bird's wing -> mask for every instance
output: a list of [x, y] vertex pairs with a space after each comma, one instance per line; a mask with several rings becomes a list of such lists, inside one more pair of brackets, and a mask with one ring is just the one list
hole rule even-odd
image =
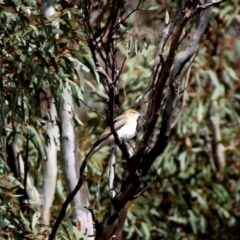
[[[121, 115], [119, 116], [113, 121], [115, 130], [118, 131], [122, 126], [126, 124], [127, 120], [127, 117], [125, 116], [121, 116]], [[103, 133], [101, 135], [99, 139], [96, 143], [97, 145], [102, 141], [107, 138], [112, 134], [111, 129], [110, 127], [107, 127]]]

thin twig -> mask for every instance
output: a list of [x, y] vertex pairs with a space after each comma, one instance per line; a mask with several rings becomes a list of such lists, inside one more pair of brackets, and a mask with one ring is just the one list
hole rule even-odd
[[151, 182], [152, 183], [149, 183], [146, 187], [141, 190], [136, 194], [135, 194], [131, 200], [135, 200], [136, 199], [144, 193], [153, 183], [156, 179], [158, 177], [155, 176]]
[[217, 1], [212, 1], [212, 2], [201, 5], [198, 5], [194, 11], [193, 14], [195, 14], [204, 10], [210, 7], [221, 3], [225, 1], [226, 0], [215, 0]]
[[97, 89], [90, 81], [86, 80], [85, 81], [86, 85], [90, 88], [91, 93], [93, 93], [104, 99], [108, 101], [109, 99], [109, 97], [105, 94], [102, 92], [98, 90]]
[[184, 87], [183, 91], [182, 102], [179, 113], [178, 114], [176, 118], [172, 124], [171, 125], [171, 129], [173, 129], [176, 125], [180, 119], [183, 113], [186, 106], [186, 91], [190, 77], [191, 70], [192, 68], [192, 64], [194, 59], [196, 55], [196, 53], [191, 59], [190, 64], [189, 62], [189, 67], [187, 71]]
[[87, 107], [92, 111], [96, 113], [97, 115], [103, 119], [103, 121], [106, 121], [105, 117], [102, 115], [96, 110], [91, 107], [86, 103], [84, 103], [86, 102], [81, 99], [77, 99], [80, 101]]
[[[114, 123], [113, 122], [115, 114], [115, 101], [116, 91], [116, 87], [111, 83], [109, 86], [109, 101], [108, 114], [108, 118], [109, 126], [114, 137], [115, 141], [117, 145], [121, 150], [124, 157], [127, 161], [130, 159], [130, 156], [126, 146], [125, 142], [120, 140], [117, 132], [114, 127]], [[99, 69], [105, 78], [109, 80], [110, 79], [105, 71], [101, 68], [99, 68]]]
[[106, 82], [108, 87], [110, 87], [110, 86], [112, 83], [112, 81], [109, 77], [106, 72], [100, 65], [99, 63], [98, 66], [96, 70], [102, 77], [103, 75], [103, 77]]

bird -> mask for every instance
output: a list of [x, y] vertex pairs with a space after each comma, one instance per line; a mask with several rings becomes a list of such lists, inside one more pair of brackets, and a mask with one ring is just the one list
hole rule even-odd
[[[132, 139], [135, 137], [137, 128], [138, 120], [141, 114], [134, 109], [128, 109], [123, 112], [123, 113], [113, 120], [114, 128], [116, 131], [121, 142], [122, 141], [127, 141]], [[87, 161], [98, 151], [103, 147], [107, 145], [113, 144], [115, 143], [115, 139], [110, 127], [107, 127], [96, 142], [94, 144], [92, 148], [86, 156], [84, 161]]]

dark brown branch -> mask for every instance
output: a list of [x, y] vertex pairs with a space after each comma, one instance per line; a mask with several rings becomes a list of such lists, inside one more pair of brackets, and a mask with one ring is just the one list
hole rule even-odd
[[162, 153], [167, 145], [170, 134], [171, 120], [174, 104], [176, 100], [179, 82], [179, 75], [184, 65], [192, 56], [195, 52], [202, 36], [204, 32], [210, 16], [210, 11], [208, 8], [200, 18], [200, 21], [198, 27], [194, 36], [188, 47], [181, 57], [177, 60], [173, 68], [170, 79], [169, 91], [165, 108], [163, 115], [162, 124], [159, 137], [153, 148], [146, 154], [144, 154], [149, 139], [155, 126], [159, 113], [159, 108], [162, 101], [162, 97], [163, 89], [170, 74], [170, 70], [172, 66], [176, 51], [178, 47], [180, 37], [183, 29], [186, 23], [192, 15], [185, 15], [181, 23], [178, 25], [174, 34], [168, 57], [164, 64], [159, 76], [153, 96], [152, 113], [146, 134], [145, 133], [144, 139], [137, 152], [131, 160], [133, 162], [133, 166], [131, 174], [126, 180], [126, 186], [124, 191], [118, 194], [114, 200], [114, 206], [116, 210], [121, 209], [130, 198], [133, 197], [140, 184], [140, 179], [137, 173], [136, 169], [142, 158], [142, 161], [140, 165], [140, 172], [142, 176], [146, 175], [150, 167], [156, 158], [158, 156]]
[[130, 200], [135, 200], [136, 199], [144, 193], [153, 183], [156, 179], [158, 177], [155, 176], [151, 182], [151, 183], [146, 186], [146, 187], [141, 190], [136, 194], [134, 195], [133, 199]]
[[159, 137], [155, 145], [150, 152], [145, 155], [143, 160], [141, 164], [141, 168], [143, 171], [143, 175], [145, 175], [149, 169], [156, 157], [162, 153], [166, 146], [170, 135], [171, 125], [171, 120], [173, 111], [174, 103], [176, 99], [176, 96], [173, 91], [173, 87], [174, 82], [178, 79], [183, 68], [186, 63], [196, 52], [200, 41], [203, 35], [208, 23], [209, 17], [210, 19], [211, 9], [206, 9], [200, 18], [198, 26], [187, 48], [179, 58], [177, 59], [170, 76], [170, 83], [168, 97], [163, 115], [162, 124]]
[[208, 3], [202, 5], [198, 5], [194, 11], [193, 14], [194, 15], [200, 12], [202, 12], [202, 11], [215, 5], [217, 5], [225, 1], [226, 0], [215, 0], [217, 1], [212, 1]]
[[169, 53], [167, 59], [164, 64], [162, 68], [159, 76], [157, 82], [156, 87], [153, 93], [153, 99], [151, 109], [151, 113], [150, 120], [148, 125], [147, 130], [144, 136], [143, 141], [138, 150], [132, 161], [133, 162], [132, 169], [136, 169], [136, 167], [140, 161], [141, 157], [144, 153], [148, 144], [148, 142], [151, 136], [159, 116], [159, 110], [162, 100], [163, 96], [163, 91], [170, 73], [170, 70], [173, 64], [173, 63], [178, 46], [179, 40], [183, 29], [188, 19], [183, 19], [182, 23], [178, 25], [176, 30], [172, 38], [173, 38]]
[[[153, 94], [152, 113], [145, 135], [141, 144], [137, 152], [131, 159], [131, 167], [129, 170], [129, 176], [125, 181], [124, 187], [126, 186], [124, 191], [118, 194], [112, 201], [115, 209], [117, 211], [124, 207], [124, 206], [129, 199], [132, 199], [136, 191], [140, 187], [141, 178], [140, 174], [142, 173], [146, 174], [149, 168], [146, 171], [141, 165], [140, 172], [137, 169], [138, 164], [139, 164], [148, 144], [148, 142], [152, 133], [158, 118], [159, 114], [159, 109], [162, 99], [162, 94], [174, 60], [176, 50], [177, 50], [180, 37], [183, 29], [188, 19], [184, 18], [181, 24], [179, 24], [175, 33], [174, 33], [172, 42], [169, 53], [167, 59], [164, 64], [159, 76], [154, 93]], [[163, 151], [167, 143], [161, 146], [160, 151], [161, 152]], [[156, 157], [151, 156], [151, 165]]]
[[122, 234], [124, 226], [124, 225], [127, 215], [128, 210], [130, 203], [127, 203], [121, 211], [119, 217], [119, 219], [116, 231], [115, 230], [116, 239], [114, 240], [122, 240], [123, 238], [122, 239]]
[[108, 121], [109, 119], [109, 125], [112, 133], [114, 137], [116, 143], [121, 150], [124, 157], [128, 162], [130, 158], [130, 155], [127, 149], [127, 148], [126, 144], [122, 141], [120, 141], [119, 137], [116, 130], [115, 130], [113, 121], [115, 113], [115, 93], [116, 89], [114, 85], [112, 83], [109, 90], [109, 99], [110, 97], [109, 104], [109, 116]]
[[112, 81], [104, 70], [97, 61], [95, 64], [96, 64], [97, 68], [96, 70], [99, 74], [102, 80], [102, 82], [101, 80], [103, 86], [108, 94], [108, 95], [110, 94], [109, 91], [110, 91], [109, 89], [112, 84]]
[[[205, 29], [202, 24], [206, 24], [210, 15], [210, 14], [206, 16], [208, 10], [204, 11], [204, 13], [200, 18], [200, 23], [196, 32], [196, 37], [199, 36], [199, 38], [193, 39], [188, 48], [181, 57], [181, 58], [177, 60], [170, 75], [170, 71], [173, 65], [175, 54], [179, 45], [179, 40], [183, 29], [188, 20], [194, 16], [197, 13], [211, 6], [223, 2], [221, 1], [214, 1], [212, 2], [198, 7], [193, 11], [186, 11], [184, 18], [176, 28], [176, 30], [172, 37], [172, 41], [169, 53], [167, 59], [163, 62], [163, 58], [160, 58], [160, 63], [163, 63], [160, 73], [155, 75], [157, 79], [156, 86], [153, 92], [153, 100], [150, 107], [151, 111], [150, 120], [147, 126], [147, 130], [145, 134], [142, 142], [137, 152], [132, 159], [132, 168], [124, 184], [123, 191], [116, 195], [116, 196], [112, 201], [115, 209], [106, 220], [111, 232], [107, 234], [113, 234], [115, 232], [118, 221], [120, 212], [128, 201], [133, 198], [140, 185], [141, 179], [141, 175], [146, 175], [153, 162], [158, 155], [162, 153], [167, 145], [170, 134], [171, 118], [178, 91], [179, 76], [185, 63], [189, 60]], [[149, 152], [145, 154], [148, 144], [148, 142], [152, 134], [159, 116], [160, 107], [163, 97], [163, 90], [170, 76], [169, 91], [163, 115], [162, 123], [159, 137], [155, 145]], [[53, 239], [58, 227], [62, 220], [65, 214], [67, 206], [71, 201], [83, 183], [84, 177], [84, 172], [87, 162], [84, 161], [80, 169], [80, 178], [78, 183], [73, 192], [69, 194], [57, 219], [49, 239]], [[112, 83], [109, 86], [109, 119], [111, 130], [117, 144], [124, 153], [125, 151], [121, 148], [122, 145], [114, 128], [113, 121], [115, 110], [115, 87]], [[110, 48], [112, 56], [114, 56], [114, 48], [111, 48], [112, 41], [112, 35], [110, 35], [111, 37], [108, 36], [108, 46], [104, 48], [106, 56], [101, 55], [101, 51], [95, 42], [90, 47], [94, 57], [96, 48], [98, 53], [105, 60], [106, 72], [110, 62], [108, 52], [105, 51]], [[115, 17], [110, 20], [106, 27], [112, 34], [115, 26], [116, 21], [123, 8], [119, 7], [119, 11], [111, 11], [117, 13]], [[95, 56], [95, 63], [97, 62]], [[116, 5], [116, 0], [114, 2]]]
[[70, 203], [81, 187], [86, 177], [86, 174], [84, 173], [86, 166], [87, 162], [85, 160], [82, 165], [80, 169], [80, 177], [78, 182], [76, 186], [72, 192], [68, 195], [65, 201], [62, 206], [61, 210], [57, 218], [53, 227], [50, 235], [49, 236], [48, 240], [52, 240], [54, 239], [59, 226], [64, 218], [66, 213], [67, 208]]
[[97, 69], [98, 73], [103, 77], [105, 82], [107, 83], [109, 91], [109, 105], [108, 109], [109, 109], [108, 115], [108, 119], [107, 120], [111, 129], [111, 131], [114, 137], [116, 143], [121, 150], [125, 159], [128, 160], [130, 159], [130, 156], [128, 152], [126, 144], [119, 139], [117, 132], [114, 127], [114, 123], [113, 122], [115, 114], [115, 102], [116, 88], [114, 84], [102, 67], [99, 65]]
[[94, 208], [92, 207], [85, 207], [88, 211], [89, 209], [90, 214], [91, 213], [94, 224], [95, 222], [95, 224], [96, 229], [99, 225], [99, 221], [98, 221], [94, 212]]
[[[154, 62], [150, 81], [147, 88], [145, 90], [143, 94], [141, 94], [135, 102], [136, 103], [138, 103], [142, 98], [144, 102], [145, 97], [146, 98], [148, 99], [147, 95], [149, 95], [152, 88], [153, 90], [154, 86], [154, 83], [157, 78], [158, 75], [160, 70], [160, 67], [163, 65], [164, 61], [162, 54], [164, 47], [166, 43], [169, 38], [173, 33], [174, 28], [176, 24], [176, 21], [172, 21], [162, 32], [159, 36], [158, 45], [158, 46]], [[143, 103], [141, 109], [141, 113], [144, 115], [146, 115], [146, 110], [144, 110], [145, 106], [145, 103]]]

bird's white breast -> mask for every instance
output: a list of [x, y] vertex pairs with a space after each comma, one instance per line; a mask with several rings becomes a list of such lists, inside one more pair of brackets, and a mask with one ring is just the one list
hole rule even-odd
[[117, 131], [118, 133], [119, 138], [122, 139], [126, 140], [126, 141], [131, 139], [135, 136], [136, 132], [137, 122], [135, 121], [130, 122], [132, 123], [128, 122], [121, 128]]
[[[118, 120], [121, 121], [125, 122], [123, 123], [125, 124], [121, 125], [121, 122], [119, 122], [120, 127], [118, 128], [117, 124], [115, 124], [116, 129], [119, 139], [122, 140], [126, 141], [130, 140], [134, 138], [136, 133], [137, 123], [138, 115], [134, 115], [130, 114], [124, 118]], [[101, 142], [99, 144], [97, 148], [98, 149], [99, 149], [106, 145], [113, 144], [115, 143], [115, 139], [112, 133], [108, 138], [106, 138]], [[107, 129], [108, 132], [111, 129]]]

